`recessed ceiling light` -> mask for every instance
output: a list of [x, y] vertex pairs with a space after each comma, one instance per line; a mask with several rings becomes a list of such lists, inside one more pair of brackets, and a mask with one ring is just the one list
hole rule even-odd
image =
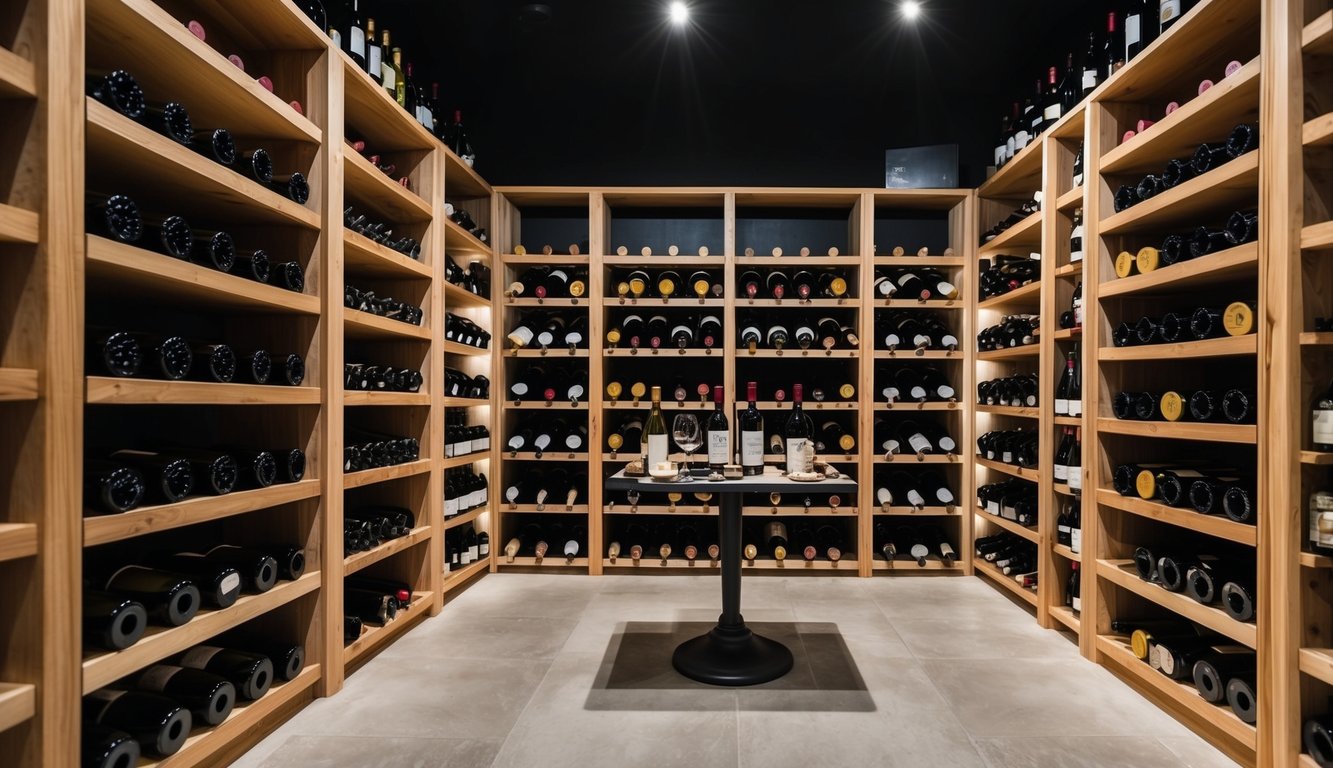
[[677, 0], [669, 5], [669, 17], [672, 23], [678, 26], [682, 26], [687, 23], [689, 16], [689, 9], [687, 5], [679, 0]]
[[915, 0], [905, 0], [900, 6], [900, 10], [904, 18], [908, 20], [915, 20], [920, 16], [922, 8], [920, 3]]

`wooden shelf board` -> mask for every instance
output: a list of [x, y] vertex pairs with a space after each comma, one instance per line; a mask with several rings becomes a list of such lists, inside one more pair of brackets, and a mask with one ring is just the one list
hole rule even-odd
[[1156, 584], [1145, 582], [1139, 578], [1133, 560], [1114, 560], [1098, 559], [1097, 564], [1097, 576], [1187, 619], [1224, 635], [1250, 648], [1256, 648], [1257, 632], [1255, 624], [1237, 622], [1220, 609], [1199, 603], [1182, 593], [1170, 592]]
[[1040, 352], [1040, 345], [1035, 343], [1001, 350], [980, 351], [976, 353], [976, 360], [984, 362], [989, 362], [1022, 359], [1027, 358], [1037, 358]]
[[507, 461], [563, 461], [586, 462], [590, 460], [590, 454], [586, 452], [571, 452], [555, 449], [544, 451], [540, 456], [533, 452], [505, 452], [502, 458]]
[[467, 583], [477, 574], [488, 570], [491, 563], [490, 557], [486, 557], [461, 568], [457, 570], [451, 570], [444, 573], [441, 589], [442, 593], [446, 595], [452, 591]]
[[1299, 335], [1300, 344], [1303, 346], [1326, 346], [1333, 345], [1333, 332], [1304, 332]]
[[1201, 216], [1218, 215], [1257, 197], [1259, 172], [1259, 152], [1248, 153], [1209, 172], [1185, 182], [1148, 200], [1109, 216], [1100, 223], [1100, 231], [1103, 236], [1154, 231], [1180, 225], [1196, 224]]
[[[664, 414], [668, 412], [709, 411], [714, 410], [714, 404], [710, 402], [703, 403], [693, 400], [680, 401], [670, 400], [661, 404]], [[642, 401], [631, 400], [604, 400], [602, 406], [604, 410], [635, 410], [649, 408], [649, 403]], [[757, 409], [780, 410], [784, 405], [769, 401], [771, 402], [756, 402]]]
[[450, 219], [442, 219], [445, 229], [446, 250], [448, 253], [482, 257], [490, 257], [492, 253], [490, 246], [483, 242]]
[[1082, 426], [1082, 417], [1060, 416], [1054, 416], [1052, 419], [1053, 423], [1059, 426]]
[[318, 497], [321, 491], [320, 479], [306, 477], [299, 482], [273, 485], [268, 488], [235, 492], [222, 496], [196, 496], [177, 503], [142, 507], [122, 514], [89, 516], [83, 519], [83, 546], [88, 547], [101, 545], [167, 530], [251, 512]]
[[892, 458], [888, 458], [883, 454], [877, 454], [872, 459], [872, 463], [876, 465], [893, 466], [901, 467], [905, 465], [909, 467], [924, 464], [959, 464], [963, 461], [959, 454], [928, 454], [920, 456], [901, 454]]
[[1210, 339], [1177, 343], [1118, 347], [1102, 347], [1097, 358], [1102, 362], [1145, 361], [1212, 358], [1256, 355], [1258, 351], [1258, 337], [1255, 333], [1241, 336], [1228, 336]]
[[490, 450], [478, 451], [463, 455], [446, 458], [440, 463], [440, 468], [445, 470], [467, 465], [477, 462], [489, 460], [490, 456]]
[[1021, 479], [1037, 482], [1040, 474], [1038, 469], [1034, 467], [1022, 467], [982, 458], [978, 456], [973, 458], [977, 465]]
[[958, 256], [930, 255], [926, 256], [904, 256], [900, 257], [888, 256], [873, 256], [873, 266], [880, 267], [906, 267], [925, 266], [962, 268], [966, 265], [964, 257]]
[[0, 402], [29, 401], [39, 399], [39, 378], [38, 371], [32, 369], [12, 368], [0, 368]]
[[[602, 559], [603, 568], [646, 572], [720, 571], [721, 562], [702, 557], [690, 562], [676, 552], [664, 562], [655, 552], [636, 561], [623, 554], [613, 563], [610, 559]], [[859, 568], [856, 560], [843, 559], [835, 562], [824, 559], [808, 561], [790, 556], [783, 561], [761, 558], [741, 561], [742, 571], [803, 572], [845, 572], [855, 574]]]
[[[459, 307], [474, 307], [491, 308], [491, 302], [487, 299], [477, 295], [455, 284], [446, 281], [442, 283], [444, 290], [446, 309], [453, 309]], [[506, 306], [513, 305], [507, 301]]]
[[243, 384], [88, 376], [86, 380], [86, 403], [91, 404], [198, 404], [221, 405], [318, 405], [321, 401], [321, 390], [316, 387]]
[[445, 186], [446, 194], [450, 199], [459, 198], [472, 198], [489, 197], [492, 193], [492, 187], [470, 166], [449, 147], [442, 144], [440, 150], [445, 159]]
[[614, 560], [602, 558], [603, 569], [614, 569], [620, 571], [659, 572], [673, 572], [678, 573], [692, 571], [720, 571], [720, 562], [709, 559], [705, 554], [693, 561], [686, 560], [681, 554], [673, 552], [673, 556], [664, 560], [655, 552], [651, 553], [645, 552], [643, 557], [637, 561], [631, 558], [625, 551]]
[[978, 257], [983, 258], [1017, 249], [1029, 250], [1040, 247], [1042, 212], [1038, 210], [991, 240], [981, 245], [978, 250]]
[[451, 341], [443, 341], [443, 351], [448, 354], [467, 356], [490, 356], [492, 350], [488, 348], [480, 348]]
[[576, 348], [572, 351], [567, 347], [553, 347], [539, 348], [505, 349], [500, 353], [503, 358], [544, 358], [548, 357], [555, 358], [586, 358], [590, 356], [589, 350]]
[[1063, 211], [1083, 207], [1084, 191], [1084, 187], [1081, 185], [1071, 189], [1057, 197], [1056, 202], [1056, 210]]
[[499, 508], [501, 512], [508, 514], [552, 514], [575, 515], [586, 515], [590, 512], [587, 504], [576, 504], [571, 508], [567, 508], [562, 505], [552, 504], [547, 505], [542, 509], [538, 509], [536, 504], [522, 504], [512, 505], [502, 502]]
[[1307, 121], [1303, 126], [1302, 133], [1302, 143], [1307, 148], [1333, 145], [1333, 112], [1329, 112]]
[[1037, 530], [1023, 526], [1014, 521], [1002, 517], [998, 515], [992, 515], [980, 510], [976, 510], [976, 516], [978, 520], [984, 520], [996, 526], [1021, 537], [1033, 543], [1039, 543], [1040, 535]]
[[[523, 255], [513, 254], [504, 254], [501, 259], [505, 264], [514, 266], [537, 265], [588, 266], [591, 262], [591, 257], [587, 255], [561, 255], [557, 254], [547, 255], [539, 253], [528, 253]], [[627, 258], [626, 265], [640, 266], [640, 260], [631, 261]], [[613, 266], [607, 261], [613, 257], [605, 257], [603, 261], [604, 265]], [[719, 260], [716, 266], [721, 266], [723, 262]]]
[[1333, 250], [1333, 221], [1325, 221], [1325, 222], [1309, 225], [1302, 229], [1301, 244], [1302, 249], [1320, 251]]
[[1040, 418], [1040, 409], [1037, 407], [1026, 407], [983, 405], [978, 404], [974, 406], [975, 412], [988, 414], [1021, 418], [1036, 419]]
[[1322, 466], [1333, 466], [1333, 452], [1320, 452], [1307, 450], [1301, 452], [1301, 463]]
[[1227, 131], [1228, 127], [1257, 117], [1259, 107], [1260, 61], [1256, 56], [1234, 74], [1217, 81], [1213, 87], [1184, 103], [1171, 114], [1156, 122], [1151, 128], [1109, 151], [1103, 157], [1100, 168], [1102, 174], [1138, 174], [1159, 172], [1171, 159], [1190, 156], [1201, 143], [1223, 139], [1218, 131]]
[[[807, 411], [836, 410], [858, 410], [860, 403], [853, 401], [805, 401], [802, 408]], [[787, 402], [769, 401], [756, 401], [756, 408], [761, 411], [774, 410], [790, 410], [791, 404]], [[713, 410], [713, 403], [692, 403], [693, 406], [703, 410]], [[670, 405], [663, 403], [663, 411], [670, 410]]]
[[373, 564], [411, 548], [431, 537], [432, 529], [428, 524], [417, 527], [405, 536], [383, 542], [374, 548], [344, 557], [344, 575], [351, 575]]
[[1036, 608], [1038, 597], [1035, 590], [1029, 589], [1022, 586], [1013, 578], [1007, 575], [987, 561], [977, 557], [972, 561], [976, 573], [999, 585]]
[[588, 567], [589, 561], [587, 557], [566, 558], [558, 553], [549, 555], [541, 560], [531, 556], [517, 556], [511, 560], [501, 553], [497, 558], [497, 566], [502, 569], [532, 568], [557, 569], [584, 569]]
[[808, 349], [792, 348], [780, 350], [774, 349], [758, 349], [752, 352], [738, 348], [735, 355], [737, 360], [748, 359], [777, 359], [781, 358], [814, 359], [853, 359], [859, 357], [864, 353], [858, 349]]
[[346, 338], [392, 341], [402, 339], [424, 341], [430, 341], [432, 337], [430, 328], [424, 325], [420, 326], [376, 315], [358, 310], [346, 309], [344, 315], [344, 333]]
[[192, 0], [192, 6], [198, 8], [200, 13], [210, 20], [210, 27], [224, 28], [243, 45], [256, 49], [301, 50], [309, 49], [321, 52], [328, 45], [327, 30], [322, 30], [302, 12], [292, 0], [276, 0], [254, 6], [237, 3], [232, 0]]
[[981, 185], [977, 191], [978, 197], [985, 199], [1009, 199], [1020, 197], [1030, 198], [1032, 192], [1041, 188], [1042, 156], [1042, 141], [1038, 138], [1031, 142], [1021, 151]]
[[[674, 298], [643, 298], [608, 296], [601, 300], [602, 307], [609, 309], [642, 307], [648, 309], [685, 309], [701, 307], [724, 307], [727, 300], [719, 298], [678, 297]], [[517, 299], [512, 302], [521, 306], [543, 306], [552, 305], [556, 308], [566, 306], [587, 306], [591, 301], [567, 298], [558, 298], [548, 301], [541, 299]], [[775, 306], [774, 300], [754, 299], [747, 303], [763, 306]], [[776, 304], [776, 306], [789, 306], [798, 304], [798, 300], [788, 300]], [[738, 306], [743, 300], [738, 298], [737, 302]]]
[[[742, 571], [803, 572], [817, 571], [822, 572], [845, 572], [849, 574], [856, 574], [858, 570], [858, 562], [854, 559], [843, 559], [835, 562], [824, 559], [809, 561], [789, 555], [783, 562], [767, 558], [758, 558], [752, 561], [741, 559]], [[661, 558], [653, 558], [659, 563]], [[687, 568], [688, 564], [682, 563]]]
[[1062, 605], [1054, 605], [1049, 608], [1050, 615], [1070, 631], [1076, 634], [1079, 633], [1081, 624], [1080, 617], [1069, 607]]
[[908, 506], [891, 506], [885, 507], [881, 505], [873, 509], [873, 514], [883, 516], [931, 517], [936, 516], [961, 516], [965, 513], [963, 507], [959, 506], [948, 507], [944, 506], [928, 506], [920, 508]]
[[344, 665], [349, 666], [355, 664], [357, 660], [377, 649], [413, 625], [430, 607], [433, 596], [433, 591], [413, 591], [413, 602], [405, 609], [400, 608], [396, 617], [386, 625], [377, 627], [365, 625], [359, 638], [344, 648]]
[[[954, 402], [900, 402], [892, 403], [878, 401], [873, 404], [873, 411], [889, 413], [934, 412], [942, 411], [947, 412], [962, 413], [964, 409], [960, 403]], [[853, 404], [852, 409], [857, 409]]]
[[36, 67], [32, 62], [0, 45], [0, 99], [35, 99], [37, 95]]
[[1301, 672], [1314, 677], [1329, 685], [1333, 685], [1333, 649], [1323, 648], [1300, 648], [1298, 658], [1299, 668]]
[[1083, 329], [1080, 327], [1065, 329], [1058, 329], [1051, 333], [1051, 338], [1056, 341], [1069, 341], [1081, 338]]
[[1297, 768], [1320, 768], [1319, 764], [1307, 753], [1302, 752], [1298, 757]]
[[[223, 220], [240, 223], [295, 225], [318, 231], [323, 221], [317, 212], [277, 193], [133, 121], [94, 99], [88, 98], [86, 144], [90, 177], [114, 179], [117, 188], [104, 191], [150, 189], [157, 196], [170, 196], [173, 210], [194, 223], [193, 217], [202, 220]], [[148, 0], [119, 0], [123, 2], [144, 2]]]
[[925, 573], [963, 573], [963, 564], [956, 559], [952, 564], [945, 564], [939, 557], [932, 555], [927, 558], [926, 566], [921, 566], [916, 560], [906, 556], [899, 557], [891, 562], [879, 559], [872, 560], [872, 572], [884, 575], [907, 575]]
[[[114, 51], [134, 51], [127, 65], [146, 93], [171, 95], [207, 92], [208, 99], [192, 99], [188, 105], [194, 126], [244, 126], [245, 135], [318, 144], [323, 134], [311, 121], [299, 114], [282, 98], [259, 85], [254, 74], [248, 74], [233, 65], [224, 54], [190, 33], [184, 24], [150, 0], [109, 0], [88, 4], [87, 25], [90, 51], [98, 51], [108, 56]], [[251, 15], [251, 24], [259, 22]]]
[[652, 505], [642, 504], [635, 506], [628, 506], [611, 503], [604, 509], [603, 514], [612, 515], [665, 515], [688, 516], [718, 516], [718, 506], [703, 507], [699, 504], [681, 504], [674, 507], [667, 505]]
[[1300, 563], [1303, 567], [1324, 569], [1325, 568], [1333, 568], [1333, 556], [1326, 555], [1307, 552], [1301, 552], [1299, 556]]
[[1258, 435], [1257, 426], [1251, 425], [1153, 421], [1135, 421], [1121, 420], [1109, 417], [1097, 418], [1097, 428], [1099, 432], [1106, 433], [1146, 437], [1244, 444], [1256, 444]]
[[978, 310], [994, 309], [1016, 305], [1035, 307], [1040, 301], [1041, 285], [1040, 281], [1035, 281], [1012, 291], [980, 301], [977, 306]]
[[431, 394], [423, 393], [364, 391], [344, 391], [344, 405], [349, 407], [356, 406], [411, 406], [428, 407], [431, 403]]
[[33, 556], [37, 554], [38, 547], [37, 538], [37, 525], [32, 523], [0, 523], [0, 562]]
[[1333, 53], [1333, 9], [1320, 15], [1304, 27], [1302, 35], [1302, 48], [1304, 53], [1313, 54], [1328, 54]]
[[[527, 400], [517, 404], [512, 401], [504, 401], [504, 410], [542, 410], [549, 409], [555, 411], [584, 411], [589, 410], [589, 403], [583, 400], [573, 403], [567, 400], [546, 401], [538, 400]], [[453, 404], [457, 407], [482, 406], [488, 405], [490, 401], [482, 400], [471, 400], [463, 398], [446, 398], [446, 406], [450, 406], [449, 399], [460, 401]]]
[[[587, 308], [593, 303], [589, 297], [581, 298], [565, 297], [549, 299], [539, 298], [519, 298], [507, 297], [503, 302], [504, 307], [528, 308], [563, 309], [570, 308]], [[610, 308], [612, 299], [608, 298], [601, 301], [606, 307]]]
[[[742, 515], [754, 517], [826, 517], [849, 518], [853, 519], [857, 517], [857, 509], [853, 506], [841, 507], [822, 506], [815, 504], [810, 507], [784, 506], [742, 506]], [[716, 514], [717, 506], [710, 506], [707, 513], [700, 514]], [[642, 506], [639, 511], [643, 513]]]
[[1078, 261], [1067, 264], [1060, 267], [1055, 270], [1054, 275], [1059, 278], [1068, 277], [1081, 277], [1083, 274], [1083, 261]]
[[1074, 552], [1069, 546], [1060, 544], [1052, 544], [1052, 551], [1063, 558], [1075, 562], [1082, 562], [1081, 553]]
[[400, 478], [421, 474], [431, 471], [434, 462], [430, 459], [419, 459], [419, 460], [391, 466], [347, 473], [343, 475], [343, 485], [344, 489], [356, 488]]
[[1252, 278], [1256, 275], [1258, 266], [1258, 243], [1249, 243], [1196, 259], [1185, 261], [1146, 273], [1119, 279], [1114, 279], [1102, 284], [1099, 289], [1101, 299], [1130, 295], [1151, 295], [1194, 292], [1203, 287]]
[[343, 257], [347, 275], [352, 276], [365, 276], [386, 278], [429, 279], [433, 278], [433, 271], [430, 266], [378, 243], [350, 229], [343, 228], [344, 252]]
[[0, 732], [3, 732], [34, 717], [36, 712], [36, 686], [31, 684], [0, 683]]
[[403, 186], [371, 164], [367, 159], [350, 147], [344, 146], [342, 152], [345, 194], [347, 202], [354, 201], [396, 224], [431, 221], [433, 212], [430, 204], [415, 192]]
[[920, 351], [916, 350], [906, 350], [898, 351], [877, 349], [873, 353], [873, 359], [880, 360], [894, 360], [906, 362], [921, 360], [962, 361], [966, 358], [962, 351], [935, 350]]
[[[735, 301], [737, 307], [742, 309], [752, 307], [770, 309], [811, 309], [815, 308], [838, 309], [858, 309], [861, 305], [860, 299], [853, 297], [845, 297], [840, 299], [824, 298], [805, 299], [791, 298], [783, 299], [738, 297]], [[692, 304], [697, 305], [697, 300], [684, 300], [680, 305], [685, 306]], [[719, 302], [716, 306], [721, 306], [724, 300], [714, 300]], [[932, 302], [922, 302], [923, 306]]]
[[108, 290], [131, 290], [134, 296], [148, 296], [197, 309], [201, 307], [254, 310], [262, 313], [316, 315], [320, 314], [320, 299], [315, 296], [266, 285], [100, 237], [89, 235], [87, 239], [86, 271], [89, 285]]
[[444, 518], [443, 530], [446, 531], [472, 523], [489, 510], [489, 506], [481, 506], [467, 512], [450, 517]]
[[[845, 465], [858, 463], [859, 458], [855, 452], [851, 454], [816, 454], [814, 461], [830, 464], [840, 464]], [[786, 459], [785, 455], [779, 454], [765, 454], [764, 457], [765, 464], [769, 466], [781, 466], [785, 464]]]
[[[775, 257], [770, 254], [764, 254], [751, 257], [740, 255], [735, 258], [735, 263], [739, 266], [764, 266], [779, 267], [802, 266], [846, 266], [855, 267], [861, 265], [861, 257], [854, 255], [841, 255], [837, 256], [819, 255], [813, 255], [804, 258], [797, 253], [785, 254], [780, 257]], [[696, 264], [692, 260], [686, 264]]]
[[1252, 751], [1258, 741], [1255, 726], [1244, 723], [1228, 707], [1212, 704], [1202, 698], [1192, 684], [1171, 679], [1135, 656], [1131, 650], [1127, 639], [1114, 636], [1100, 635], [1096, 639], [1096, 647], [1102, 657], [1114, 661], [1117, 667], [1138, 680], [1140, 684], [1189, 713], [1192, 718], [1203, 721]]
[[142, 668], [205, 641], [214, 636], [317, 590], [320, 586], [321, 573], [313, 570], [294, 581], [280, 583], [264, 594], [242, 596], [234, 605], [226, 609], [201, 611], [187, 625], [171, 628], [150, 625], [147, 633], [134, 645], [120, 651], [96, 651], [82, 661], [82, 693], [90, 693]]
[[40, 218], [37, 213], [26, 209], [6, 204], [0, 203], [0, 242], [8, 242], [34, 244], [38, 243], [40, 236]]
[[376, 82], [342, 50], [337, 54], [343, 63], [344, 111], [347, 119], [366, 140], [380, 152], [393, 152], [415, 150], [435, 150], [443, 145], [388, 95], [387, 91]]
[[181, 750], [171, 757], [155, 760], [146, 757], [141, 759], [136, 768], [191, 768], [202, 765], [211, 765], [215, 755], [228, 749], [233, 743], [243, 740], [248, 733], [266, 730], [274, 724], [273, 719], [286, 705], [306, 692], [318, 682], [321, 672], [320, 664], [307, 665], [292, 681], [276, 680], [264, 697], [252, 702], [238, 702], [230, 715], [222, 724], [213, 727], [199, 726], [192, 731]]

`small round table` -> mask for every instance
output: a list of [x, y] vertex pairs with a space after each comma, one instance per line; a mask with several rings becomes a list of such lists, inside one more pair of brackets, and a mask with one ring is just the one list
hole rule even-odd
[[742, 546], [741, 537], [741, 498], [744, 493], [805, 493], [809, 492], [855, 494], [857, 483], [846, 477], [810, 483], [789, 480], [774, 468], [766, 467], [764, 474], [733, 480], [711, 481], [699, 478], [688, 481], [661, 482], [648, 478], [625, 477], [623, 469], [608, 479], [604, 487], [610, 490], [650, 492], [710, 492], [719, 495], [719, 542], [722, 583], [722, 612], [716, 626], [707, 633], [682, 643], [673, 654], [673, 668], [688, 678], [713, 685], [746, 686], [762, 684], [781, 677], [791, 670], [793, 663], [792, 651], [780, 643], [754, 633], [746, 625], [740, 612]]

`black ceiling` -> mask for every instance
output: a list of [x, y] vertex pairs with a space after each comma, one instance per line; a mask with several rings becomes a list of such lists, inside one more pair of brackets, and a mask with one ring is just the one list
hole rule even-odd
[[902, 21], [895, 0], [688, 0], [692, 16], [688, 29], [676, 29], [666, 22], [667, 0], [544, 0], [549, 20], [520, 0], [379, 0], [372, 10], [381, 25], [388, 23], [407, 58], [417, 64], [417, 82], [441, 81], [443, 104], [461, 109], [479, 155], [478, 170], [495, 184], [671, 184], [883, 186], [885, 148], [940, 143], [960, 143], [964, 184], [980, 181], [1006, 104], [1029, 92], [1040, 69], [1082, 51], [1105, 3], [1056, 0], [923, 0], [924, 14], [916, 24]]

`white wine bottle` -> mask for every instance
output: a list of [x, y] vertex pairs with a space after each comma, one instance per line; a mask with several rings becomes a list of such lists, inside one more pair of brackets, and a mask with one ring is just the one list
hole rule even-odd
[[660, 463], [666, 462], [668, 457], [668, 437], [664, 419], [661, 412], [661, 386], [653, 386], [651, 390], [651, 410], [644, 428], [642, 448], [646, 470], [654, 469]]

